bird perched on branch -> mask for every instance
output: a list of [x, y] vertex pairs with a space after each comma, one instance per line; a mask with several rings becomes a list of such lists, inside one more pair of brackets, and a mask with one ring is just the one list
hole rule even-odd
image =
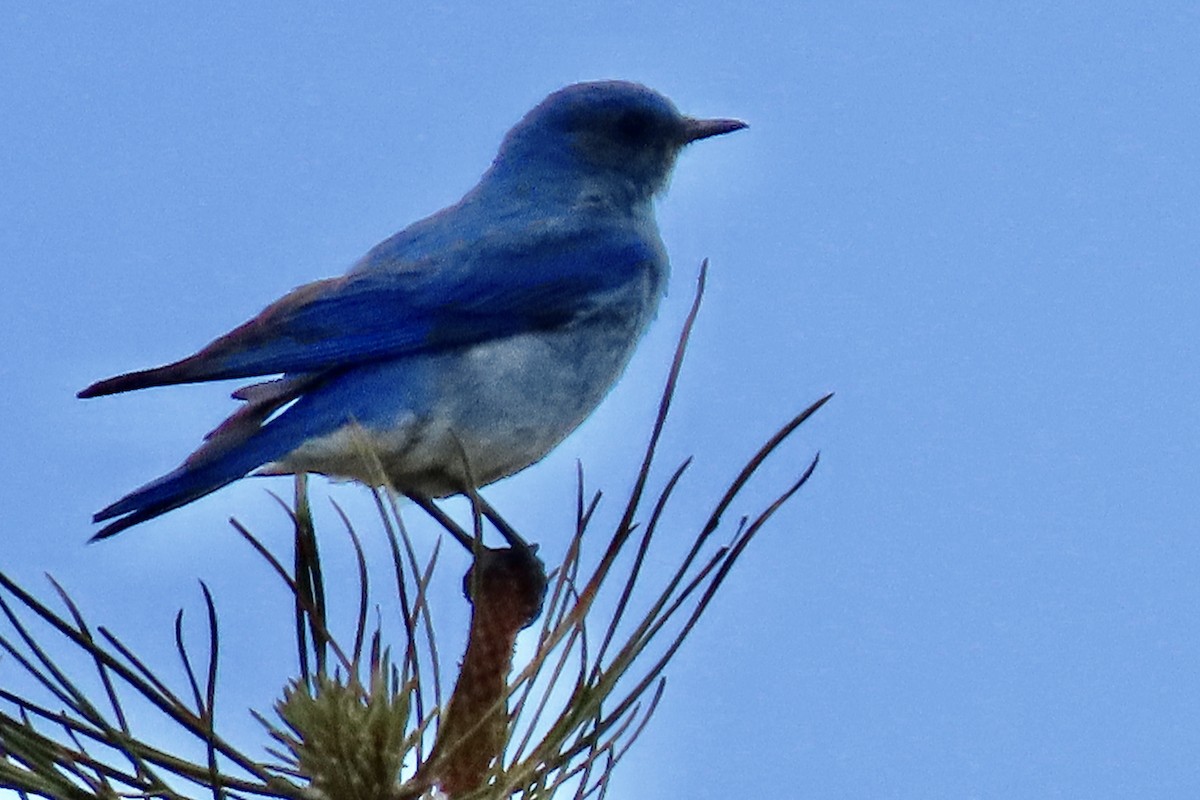
[[618, 379], [664, 292], [668, 263], [654, 217], [653, 196], [665, 186], [679, 151], [689, 143], [746, 127], [739, 120], [683, 116], [667, 98], [637, 83], [608, 81], [574, 84], [550, 95], [508, 132], [490, 169], [460, 202], [404, 229], [368, 252], [346, 275], [300, 286], [242, 325], [181, 361], [100, 381], [78, 393], [86, 398], [163, 385], [274, 375], [282, 377], [237, 389], [232, 397], [244, 402], [179, 468], [137, 489], [94, 515], [95, 522], [110, 521], [93, 538], [103, 538], [196, 500], [246, 475], [312, 472], [378, 484], [382, 476], [403, 493], [429, 498], [453, 494], [506, 477], [539, 460], [584, 420]]

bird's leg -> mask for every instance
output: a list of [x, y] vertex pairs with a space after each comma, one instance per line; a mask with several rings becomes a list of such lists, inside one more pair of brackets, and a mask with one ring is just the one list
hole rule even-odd
[[536, 546], [530, 546], [500, 514], [480, 496], [476, 487], [479, 485], [473, 477], [470, 458], [466, 447], [452, 429], [448, 436], [457, 448], [462, 470], [463, 486], [462, 492], [470, 501], [477, 522], [480, 513], [490, 521], [507, 542], [510, 548], [525, 550], [530, 557], [536, 555]]
[[[467, 494], [472, 503], [476, 524], [476, 535], [469, 534], [429, 498], [415, 493], [405, 495], [442, 525], [449, 534], [473, 555], [474, 563], [463, 577], [463, 593], [473, 605], [479, 595], [477, 582], [480, 568], [486, 573], [502, 562], [509, 573], [509, 589], [523, 597], [538, 598], [529, 610], [528, 616], [522, 619], [518, 627], [527, 627], [540, 615], [547, 584], [544, 564], [537, 556], [537, 545], [530, 545], [475, 491]], [[509, 547], [497, 549], [488, 547], [482, 543], [482, 533], [479, 525], [480, 515], [486, 517], [506, 539]]]
[[[431, 499], [423, 495], [412, 493], [405, 493], [407, 497], [432, 517], [461, 545], [470, 552], [474, 553], [476, 549], [476, 536], [466, 531]], [[531, 554], [536, 553], [537, 546], [529, 544], [494, 508], [475, 492], [466, 494], [477, 512], [487, 519], [505, 539], [510, 547], [525, 550]]]
[[476, 493], [472, 493], [472, 502], [477, 504], [480, 512], [487, 518], [506, 540], [510, 547], [527, 550], [536, 554], [537, 545], [530, 545], [516, 531], [492, 506]]
[[436, 521], [461, 545], [469, 552], [475, 553], [475, 539], [460, 526], [428, 497], [414, 493], [406, 493], [406, 497], [419, 506]]

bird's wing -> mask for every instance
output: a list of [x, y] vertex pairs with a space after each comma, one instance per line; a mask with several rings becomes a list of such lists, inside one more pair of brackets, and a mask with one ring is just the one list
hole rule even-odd
[[100, 381], [79, 393], [79, 397], [92, 397], [154, 386], [286, 373], [312, 373], [380, 359], [469, 344], [528, 331], [562, 326], [594, 306], [597, 300], [644, 274], [648, 265], [663, 257], [653, 244], [634, 234], [595, 229], [539, 238], [537, 246], [521, 245], [521, 237], [511, 236], [465, 246], [448, 255], [396, 268], [372, 268], [302, 286], [280, 299], [251, 320], [181, 361]]

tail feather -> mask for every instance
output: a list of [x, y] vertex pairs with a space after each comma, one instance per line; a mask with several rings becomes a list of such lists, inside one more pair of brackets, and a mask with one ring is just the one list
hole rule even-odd
[[242, 477], [254, 467], [242, 470], [239, 465], [237, 469], [216, 471], [212, 469], [197, 469], [184, 466], [132, 492], [94, 515], [93, 521], [98, 522], [119, 517], [90, 538], [93, 542], [108, 538], [128, 528], [171, 511], [218, 490]]
[[92, 537], [92, 541], [108, 538], [128, 528], [197, 500], [245, 476], [259, 467], [282, 458], [306, 438], [300, 426], [281, 424], [285, 420], [281, 419], [247, 435], [239, 442], [218, 441], [214, 448], [212, 440], [191, 456], [177, 469], [137, 489], [96, 513], [93, 522], [112, 521]]

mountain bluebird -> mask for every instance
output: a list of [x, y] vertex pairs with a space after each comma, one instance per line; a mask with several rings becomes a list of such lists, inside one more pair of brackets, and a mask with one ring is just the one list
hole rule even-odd
[[606, 81], [571, 85], [548, 96], [508, 132], [491, 167], [462, 200], [382, 241], [344, 275], [300, 286], [247, 322], [181, 361], [100, 381], [78, 394], [93, 397], [155, 386], [269, 375], [282, 377], [239, 388], [232, 397], [245, 402], [177, 469], [139, 488], [94, 515], [95, 522], [113, 520], [93, 538], [104, 538], [200, 498], [246, 475], [312, 472], [378, 484], [383, 476], [398, 491], [426, 498], [446, 496], [514, 474], [542, 458], [585, 419], [617, 380], [664, 293], [668, 264], [653, 212], [652, 197], [664, 188], [680, 149], [690, 142], [744, 128], [740, 120], [684, 117], [667, 98], [637, 83]]

